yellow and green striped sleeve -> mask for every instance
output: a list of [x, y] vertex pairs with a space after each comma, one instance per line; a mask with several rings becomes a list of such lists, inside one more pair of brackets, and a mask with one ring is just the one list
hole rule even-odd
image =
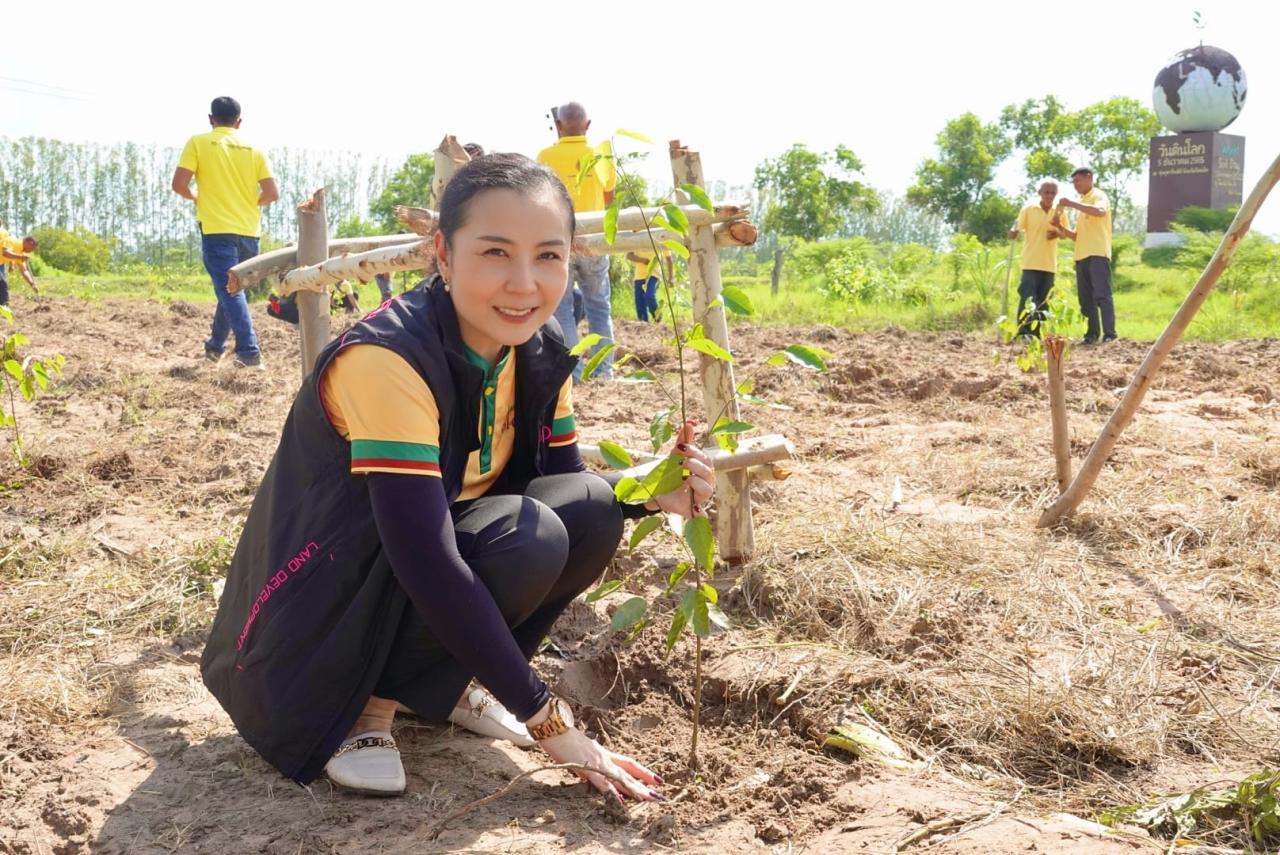
[[570, 445], [577, 441], [576, 426], [572, 401], [572, 378], [566, 380], [559, 393], [548, 443], [549, 447], [558, 447]]
[[374, 345], [351, 345], [334, 358], [321, 381], [321, 396], [331, 423], [351, 444], [351, 472], [356, 475], [378, 472], [440, 476], [439, 411], [428, 386], [404, 359], [389, 349]]

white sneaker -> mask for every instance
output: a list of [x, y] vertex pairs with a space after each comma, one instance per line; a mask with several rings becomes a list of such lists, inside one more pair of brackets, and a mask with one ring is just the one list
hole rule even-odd
[[524, 725], [490, 694], [481, 687], [469, 692], [466, 699], [467, 709], [454, 707], [448, 718], [451, 723], [480, 735], [508, 741], [519, 747], [528, 748], [537, 744]]
[[389, 731], [368, 731], [346, 739], [324, 767], [329, 778], [334, 784], [361, 794], [379, 796], [392, 796], [402, 794], [406, 786], [405, 774], [398, 749]]

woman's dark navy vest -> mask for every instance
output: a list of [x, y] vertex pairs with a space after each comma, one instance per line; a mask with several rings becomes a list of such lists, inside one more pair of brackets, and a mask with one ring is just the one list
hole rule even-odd
[[[451, 300], [438, 278], [384, 304], [323, 350], [292, 405], [277, 450], [259, 488], [235, 553], [202, 660], [203, 680], [249, 744], [288, 778], [305, 784], [317, 777], [360, 713], [381, 672], [408, 599], [383, 554], [372, 513], [366, 477], [350, 474], [351, 445], [334, 431], [324, 411], [318, 383], [324, 369], [341, 349], [355, 344], [376, 344], [397, 352], [426, 381], [440, 410], [440, 471], [450, 503], [459, 495], [469, 453], [480, 447], [478, 428], [484, 373], [466, 359]], [[516, 443], [502, 482], [519, 485], [542, 473], [558, 393], [576, 361], [566, 349], [554, 319], [517, 349]]]

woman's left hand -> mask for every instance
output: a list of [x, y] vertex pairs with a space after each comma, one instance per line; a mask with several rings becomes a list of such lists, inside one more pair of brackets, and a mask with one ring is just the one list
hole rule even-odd
[[677, 432], [675, 452], [685, 457], [684, 466], [690, 473], [681, 487], [655, 498], [656, 506], [665, 513], [675, 513], [687, 518], [694, 516], [706, 516], [707, 508], [714, 494], [715, 486], [714, 465], [710, 457], [694, 444], [695, 432], [694, 423], [691, 419]]

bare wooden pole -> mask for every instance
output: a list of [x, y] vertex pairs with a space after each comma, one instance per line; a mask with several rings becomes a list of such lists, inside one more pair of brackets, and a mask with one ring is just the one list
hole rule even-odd
[[[301, 372], [304, 379], [312, 372], [317, 356], [330, 339], [329, 318], [329, 298], [327, 287], [315, 292], [300, 292], [297, 298], [299, 317], [301, 360]], [[325, 214], [324, 191], [321, 187], [311, 198], [297, 207], [298, 227], [297, 260], [299, 264], [309, 265], [324, 262], [328, 256], [328, 228]]]
[[1041, 516], [1038, 522], [1039, 527], [1052, 526], [1075, 511], [1088, 493], [1126, 426], [1131, 421], [1160, 367], [1215, 286], [1248, 232], [1254, 218], [1270, 191], [1280, 179], [1280, 158], [1278, 156], [1261, 178], [1238, 212], [1216, 251], [1194, 287], [1165, 330], [1152, 346], [1125, 393], [1083, 463], [1071, 484]]
[[[574, 239], [574, 254], [597, 256], [635, 251], [650, 252], [652, 245], [649, 232], [642, 230], [618, 232], [612, 244], [606, 242], [603, 233], [585, 235]], [[712, 230], [716, 246], [722, 248], [753, 246], [759, 233], [756, 226], [748, 221], [743, 220], [713, 224]], [[659, 244], [668, 238], [684, 244], [684, 237], [663, 229], [654, 229], [651, 238]]]
[[[690, 220], [688, 268], [695, 316], [703, 325], [707, 336], [722, 348], [731, 352], [724, 309], [717, 301], [722, 289], [719, 258], [710, 221], [697, 224], [691, 215]], [[744, 470], [717, 472], [717, 539], [721, 556], [725, 561], [738, 562], [747, 560], [755, 551], [750, 499], [749, 478]], [[732, 364], [699, 353], [704, 405], [708, 420], [720, 415], [738, 421], [739, 413]], [[699, 154], [672, 140], [669, 149], [675, 185], [690, 184], [705, 188], [705, 180]]]
[[[297, 245], [293, 244], [258, 256], [236, 265], [228, 273], [228, 292], [234, 294], [252, 287], [265, 279], [282, 276], [300, 265], [297, 258]], [[335, 239], [328, 242], [328, 252], [331, 257], [345, 254], [358, 253], [392, 246], [417, 243], [422, 237], [415, 233]]]
[[332, 258], [318, 264], [292, 270], [283, 277], [278, 290], [284, 296], [301, 291], [321, 291], [344, 280], [355, 279], [361, 282], [368, 282], [378, 274], [407, 270], [421, 270], [432, 264], [434, 258], [433, 247], [429, 241], [420, 240], [415, 243], [392, 246], [363, 253]]
[[434, 171], [432, 184], [433, 204], [438, 207], [446, 186], [454, 174], [470, 161], [470, 156], [454, 135], [449, 134], [444, 137], [433, 153], [434, 165]]
[[1066, 340], [1060, 336], [1047, 336], [1043, 342], [1048, 364], [1048, 389], [1052, 427], [1052, 441], [1055, 458], [1057, 485], [1060, 494], [1067, 489], [1071, 478], [1071, 464], [1068, 423], [1066, 405], [1063, 357]]

